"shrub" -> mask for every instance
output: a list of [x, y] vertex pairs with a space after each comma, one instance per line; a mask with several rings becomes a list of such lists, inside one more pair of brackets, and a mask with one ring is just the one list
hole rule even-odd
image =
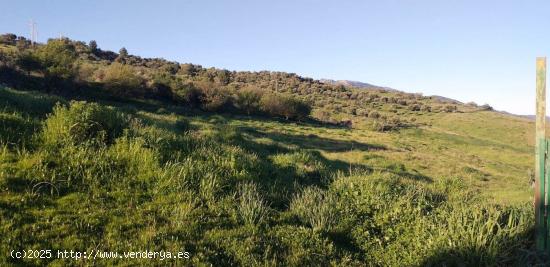
[[372, 121], [371, 128], [372, 130], [381, 132], [394, 130], [404, 126], [403, 122], [398, 118], [400, 117], [392, 117], [388, 118], [383, 116], [376, 120]]
[[261, 100], [261, 109], [268, 114], [272, 116], [279, 116], [283, 117], [287, 120], [291, 119], [302, 120], [309, 116], [311, 109], [310, 105], [298, 99], [294, 98], [290, 96], [275, 94], [265, 94]]
[[33, 53], [27, 51], [25, 52], [19, 53], [16, 59], [16, 63], [21, 69], [25, 70], [29, 75], [31, 71], [40, 70], [41, 70], [42, 67], [40, 62], [36, 55]]
[[314, 117], [318, 119], [319, 121], [324, 122], [329, 122], [331, 120], [331, 116], [329, 112], [325, 110], [317, 110], [314, 115]]
[[200, 95], [199, 97], [202, 109], [208, 111], [218, 111], [222, 110], [227, 107], [230, 102], [230, 92], [226, 88], [220, 87], [211, 83], [198, 83], [197, 87], [200, 89]]
[[141, 77], [136, 74], [134, 69], [131, 66], [118, 63], [113, 63], [104, 70], [104, 75], [103, 80], [105, 87], [113, 93], [118, 96], [142, 96], [143, 92], [141, 89], [142, 83], [143, 81]]
[[238, 214], [240, 218], [245, 224], [250, 225], [256, 225], [260, 224], [264, 221], [268, 214], [268, 210], [267, 206], [265, 202], [262, 198], [257, 187], [254, 183], [242, 183], [239, 189], [237, 203], [237, 208]]
[[457, 106], [455, 105], [447, 105], [444, 107], [444, 111], [449, 113], [456, 112], [457, 110]]
[[2, 44], [11, 45], [15, 45], [17, 37], [16, 35], [11, 33], [6, 33], [8, 34], [4, 34], [0, 35], [0, 43]]
[[263, 93], [262, 91], [253, 87], [248, 87], [237, 91], [236, 95], [234, 99], [234, 103], [237, 108], [244, 111], [249, 115], [254, 112], [259, 111], [260, 107], [260, 101], [262, 97]]
[[422, 106], [418, 104], [414, 104], [410, 106], [409, 105], [409, 110], [414, 111], [420, 111]]
[[423, 105], [421, 109], [421, 111], [427, 112], [431, 112], [432, 110], [431, 106], [427, 105]]
[[120, 135], [128, 123], [128, 121], [122, 114], [104, 106], [94, 103], [89, 103], [82, 101], [71, 101], [69, 107], [58, 105], [54, 107], [53, 113], [49, 115], [45, 122], [42, 135], [43, 141], [47, 144], [54, 145], [62, 143], [67, 143], [78, 144], [87, 142], [102, 143], [111, 143], [116, 137]]
[[197, 107], [200, 105], [201, 99], [201, 91], [192, 84], [186, 84], [181, 86], [180, 86], [175, 89], [174, 96], [176, 102], [181, 103], [189, 104], [190, 106]]
[[376, 111], [371, 111], [373, 112], [368, 113], [368, 117], [371, 118], [372, 118], [376, 119], [380, 117], [380, 113]]
[[482, 110], [491, 111], [493, 110], [493, 107], [487, 104], [485, 104], [479, 107], [481, 111]]
[[46, 71], [45, 76], [65, 79], [69, 79], [73, 77], [75, 73], [73, 64], [76, 59], [76, 54], [74, 46], [66, 40], [57, 40], [50, 39], [46, 45], [40, 47], [36, 52], [36, 56], [42, 66]]
[[320, 189], [316, 187], [308, 187], [294, 197], [291, 202], [290, 211], [298, 217], [302, 223], [306, 224], [311, 227], [316, 231], [321, 231], [328, 232], [336, 225], [338, 218], [337, 201], [335, 196], [329, 192]]

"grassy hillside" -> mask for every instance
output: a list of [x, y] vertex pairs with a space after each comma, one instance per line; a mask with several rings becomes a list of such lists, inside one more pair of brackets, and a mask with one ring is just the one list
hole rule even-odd
[[320, 151], [322, 155], [330, 159], [342, 160], [356, 168], [388, 169], [388, 166], [399, 166], [398, 168], [424, 181], [433, 181], [444, 177], [462, 179], [470, 188], [479, 190], [479, 194], [486, 196], [495, 203], [514, 204], [529, 201], [532, 196], [529, 173], [534, 163], [532, 155], [534, 149], [532, 140], [534, 124], [530, 121], [494, 112], [483, 111], [470, 113], [446, 113], [423, 117], [419, 119], [431, 125], [412, 129], [406, 129], [396, 132], [382, 133], [359, 128], [355, 129], [321, 128], [245, 120], [234, 120], [231, 124], [254, 128], [264, 133], [270, 133], [274, 135], [277, 142], [297, 148], [315, 149]]
[[[0, 47], [4, 54], [0, 73], [0, 109], [0, 251], [40, 249], [87, 251], [150, 251], [189, 252], [189, 259], [55, 259], [12, 259], [7, 252], [0, 255], [0, 265], [79, 265], [296, 266], [457, 266], [545, 264], [545, 256], [532, 251], [532, 179], [533, 123], [528, 120], [498, 113], [476, 105], [449, 104], [422, 95], [380, 90], [365, 91], [355, 88], [329, 85], [288, 73], [226, 71], [133, 56], [124, 57], [108, 51], [91, 51], [85, 44], [66, 40], [31, 49], [22, 42]], [[311, 115], [287, 116], [264, 109], [274, 99], [287, 100], [274, 103], [283, 106], [298, 99], [312, 107]], [[51, 50], [65, 55], [56, 63], [48, 60]], [[242, 106], [246, 99], [252, 99], [252, 112]]]
[[[521, 249], [529, 248], [532, 220], [526, 170], [530, 165], [528, 144], [522, 126], [530, 123], [491, 112], [453, 114], [425, 119], [433, 126], [388, 133], [227, 114], [215, 114], [146, 102], [132, 104], [111, 102], [107, 105], [67, 101], [61, 98], [33, 92], [22, 92], [4, 88], [0, 92], [2, 103], [2, 132], [0, 213], [1, 250], [40, 248], [113, 251], [142, 250], [189, 251], [192, 259], [176, 261], [185, 265], [352, 265], [507, 264], [530, 261], [532, 256]], [[66, 264], [76, 260], [45, 259], [15, 260], [3, 255], [3, 263]], [[159, 260], [95, 259], [95, 263], [163, 265]], [[493, 122], [496, 130], [511, 129], [499, 139], [479, 126], [486, 124], [485, 120]]]

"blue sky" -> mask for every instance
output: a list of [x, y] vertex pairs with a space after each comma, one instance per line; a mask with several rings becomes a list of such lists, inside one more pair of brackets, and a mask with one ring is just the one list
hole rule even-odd
[[29, 36], [29, 19], [37, 21], [40, 41], [61, 35], [82, 41], [96, 40], [100, 48], [116, 51], [123, 46], [132, 54], [148, 57], [162, 57], [167, 59], [235, 70], [268, 70], [293, 72], [307, 77], [356, 80], [391, 87], [409, 92], [421, 92], [427, 95], [435, 94], [481, 104], [487, 103], [498, 109], [520, 114], [534, 114], [535, 57], [550, 54], [550, 1], [434, 1], [315, 1], [311, 0], [241, 1], [182, 0], [178, 1], [86, 1], [82, 0], [52, 1], [0, 0], [2, 10], [0, 18], [0, 32], [11, 32], [21, 35]]

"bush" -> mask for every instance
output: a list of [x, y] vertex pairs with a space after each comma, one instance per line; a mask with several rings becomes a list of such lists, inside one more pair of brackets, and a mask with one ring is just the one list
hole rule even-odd
[[230, 92], [225, 88], [217, 86], [211, 83], [198, 83], [197, 87], [200, 89], [200, 95], [199, 97], [202, 109], [208, 111], [220, 111], [226, 108], [230, 102]]
[[375, 111], [371, 111], [373, 112], [368, 113], [368, 117], [370, 118], [374, 118], [375, 119], [380, 118], [380, 116], [381, 116], [379, 112]]
[[186, 84], [176, 88], [174, 94], [175, 101], [179, 103], [183, 103], [188, 104], [193, 107], [197, 107], [200, 106], [201, 98], [201, 91], [192, 84]]
[[110, 108], [94, 103], [89, 103], [82, 101], [71, 101], [69, 107], [58, 105], [54, 107], [53, 113], [49, 115], [45, 122], [42, 137], [46, 145], [55, 145], [65, 143], [78, 144], [90, 142], [95, 143], [112, 143], [115, 138], [121, 134], [123, 130], [128, 124], [128, 119], [124, 117], [121, 113], [117, 112]]
[[423, 105], [421, 109], [421, 111], [427, 112], [431, 112], [432, 110], [431, 106], [427, 105]]
[[248, 87], [237, 91], [234, 99], [234, 103], [237, 108], [245, 112], [249, 115], [254, 112], [258, 112], [260, 109], [260, 101], [262, 97], [263, 93], [262, 91], [253, 87]]
[[66, 40], [50, 39], [46, 45], [40, 47], [36, 52], [36, 56], [42, 66], [45, 70], [45, 76], [52, 78], [58, 78], [66, 80], [74, 77], [75, 73], [73, 64], [76, 59], [76, 52], [74, 46]]
[[311, 227], [316, 231], [328, 232], [336, 225], [338, 218], [337, 201], [335, 196], [329, 192], [320, 189], [316, 187], [308, 187], [292, 199], [290, 211], [298, 217], [302, 223], [306, 224]]
[[143, 92], [141, 87], [143, 82], [142, 78], [137, 75], [134, 70], [131, 66], [118, 63], [113, 63], [104, 70], [104, 76], [102, 80], [104, 83], [106, 88], [116, 95], [119, 96], [142, 96], [144, 92]]
[[444, 107], [444, 111], [449, 113], [456, 112], [457, 110], [457, 106], [455, 105], [447, 105]]
[[42, 67], [40, 61], [35, 54], [27, 51], [28, 52], [25, 52], [19, 53], [16, 59], [16, 63], [21, 69], [25, 70], [29, 75], [31, 71], [41, 70]]
[[492, 111], [493, 109], [493, 107], [487, 104], [485, 104], [479, 107], [481, 109], [479, 110]]
[[330, 122], [331, 120], [331, 115], [328, 111], [324, 110], [318, 110], [314, 113], [314, 117], [318, 119], [319, 121], [324, 122]]
[[0, 44], [11, 45], [15, 45], [17, 37], [16, 35], [11, 33], [6, 33], [8, 34], [4, 34], [0, 35]]
[[310, 105], [298, 99], [294, 98], [290, 96], [275, 94], [266, 94], [262, 97], [260, 106], [263, 111], [272, 116], [279, 116], [285, 118], [286, 120], [293, 119], [298, 120], [302, 120], [309, 116], [311, 111]]
[[409, 110], [414, 111], [420, 111], [422, 107], [422, 106], [418, 104], [414, 104], [410, 106], [409, 105]]

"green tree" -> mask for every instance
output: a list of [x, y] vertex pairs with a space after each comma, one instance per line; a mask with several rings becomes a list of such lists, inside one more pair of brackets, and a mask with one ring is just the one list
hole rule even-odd
[[55, 77], [63, 79], [69, 79], [75, 76], [75, 67], [74, 63], [77, 57], [74, 46], [69, 41], [57, 39], [50, 39], [46, 45], [42, 46], [34, 53], [42, 66], [45, 76], [51, 77]]
[[20, 36], [20, 38], [19, 36], [16, 42], [16, 46], [20, 51], [25, 49], [28, 48], [28, 40], [26, 40], [26, 38]]
[[124, 47], [122, 47], [119, 51], [119, 56], [123, 58], [126, 58], [128, 56], [128, 52], [126, 48]]
[[126, 59], [128, 56], [128, 52], [125, 47], [123, 47], [119, 50], [119, 54], [118, 56], [115, 60], [116, 62], [123, 63], [123, 64], [126, 63]]
[[17, 37], [15, 34], [9, 33], [7, 34], [0, 35], [0, 43], [8, 45], [15, 45]]
[[89, 43], [90, 52], [95, 54], [97, 52], [98, 48], [97, 44], [95, 40], [91, 40]]

